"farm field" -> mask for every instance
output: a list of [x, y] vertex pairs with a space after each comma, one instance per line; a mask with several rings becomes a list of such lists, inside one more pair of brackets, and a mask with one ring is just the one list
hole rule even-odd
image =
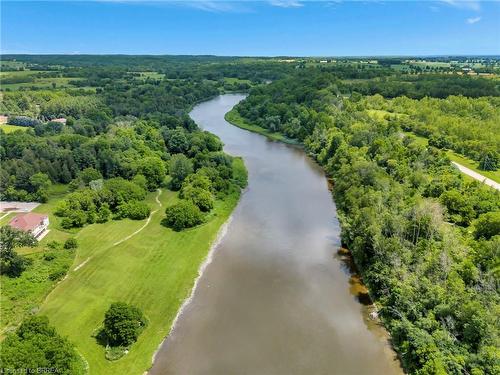
[[[142, 373], [150, 366], [153, 353], [166, 335], [180, 306], [191, 290], [199, 267], [204, 258], [220, 227], [228, 218], [238, 200], [237, 193], [222, 201], [218, 201], [208, 222], [198, 227], [180, 232], [175, 232], [160, 225], [165, 207], [172, 204], [178, 199], [174, 192], [164, 191], [159, 195], [160, 206], [155, 202], [156, 193], [151, 193], [146, 201], [156, 210], [148, 225], [137, 235], [115, 246], [114, 244], [142, 227], [146, 221], [124, 220], [86, 226], [76, 234], [79, 245], [74, 262], [66, 279], [57, 286], [47, 298], [40, 311], [48, 316], [51, 323], [58, 327], [58, 331], [74, 342], [89, 364], [91, 374], [130, 373]], [[149, 320], [149, 325], [133, 346], [129, 354], [115, 362], [105, 360], [105, 348], [98, 345], [93, 335], [102, 323], [105, 312], [111, 303], [120, 300], [126, 301], [140, 307]]]
[[132, 73], [137, 73], [141, 75], [135, 78], [144, 80], [148, 78], [153, 79], [162, 79], [166, 76], [165, 75], [164, 73], [154, 72], [134, 72]]
[[26, 88], [37, 87], [35, 88], [40, 89], [47, 88], [45, 89], [53, 88], [54, 83], [57, 88], [64, 88], [75, 87], [68, 82], [73, 81], [79, 80], [82, 78], [58, 77], [55, 78], [37, 78], [32, 82], [27, 82], [6, 84], [2, 84], [2, 89], [5, 90], [9, 89], [12, 90], [18, 90], [22, 88]]

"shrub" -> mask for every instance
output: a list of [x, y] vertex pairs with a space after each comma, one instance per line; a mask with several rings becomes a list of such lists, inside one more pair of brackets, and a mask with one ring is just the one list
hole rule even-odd
[[43, 258], [47, 261], [51, 261], [55, 259], [56, 258], [56, 254], [52, 252], [44, 254]]
[[182, 201], [167, 208], [165, 212], [166, 212], [166, 216], [163, 222], [166, 226], [171, 228], [177, 231], [195, 226], [203, 222], [203, 215], [199, 208], [190, 201]]
[[118, 302], [112, 304], [105, 314], [104, 325], [103, 330], [109, 345], [116, 347], [119, 346], [129, 346], [136, 341], [141, 332], [146, 328], [147, 321], [142, 312], [135, 306], [122, 302]]
[[60, 280], [66, 275], [67, 271], [66, 269], [62, 268], [59, 269], [49, 274], [49, 279], [53, 281], [57, 281]]
[[50, 249], [56, 250], [54, 249], [60, 249], [61, 247], [61, 243], [57, 241], [54, 240], [49, 242], [48, 241], [47, 246]]
[[120, 218], [124, 218], [126, 217], [135, 220], [140, 220], [144, 219], [148, 217], [150, 213], [150, 208], [146, 203], [138, 201], [131, 202], [125, 203], [118, 207], [118, 211], [117, 216]]
[[64, 249], [76, 249], [78, 246], [77, 240], [74, 238], [69, 238], [65, 241], [64, 245]]

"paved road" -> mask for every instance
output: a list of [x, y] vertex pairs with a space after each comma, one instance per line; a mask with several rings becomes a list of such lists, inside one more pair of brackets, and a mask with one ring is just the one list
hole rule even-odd
[[500, 184], [476, 172], [458, 163], [453, 161], [452, 163], [463, 173], [464, 173], [477, 180], [484, 183], [484, 184], [494, 188], [498, 190], [500, 190]]

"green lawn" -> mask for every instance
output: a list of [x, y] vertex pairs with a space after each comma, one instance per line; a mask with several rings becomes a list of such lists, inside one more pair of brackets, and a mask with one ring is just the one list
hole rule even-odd
[[[88, 362], [91, 374], [141, 374], [150, 367], [153, 354], [169, 331], [172, 322], [180, 306], [191, 290], [200, 265], [205, 257], [221, 225], [227, 220], [238, 200], [240, 194], [235, 194], [222, 201], [217, 202], [208, 222], [198, 227], [180, 232], [175, 232], [160, 225], [166, 206], [177, 201], [176, 193], [165, 191], [159, 196], [163, 206], [159, 208], [153, 193], [148, 196], [148, 202], [159, 211], [152, 215], [151, 221], [140, 233], [117, 246], [112, 245], [143, 226], [145, 221], [122, 220], [86, 226], [76, 234], [79, 245], [74, 262], [66, 278], [48, 296], [41, 308], [41, 313], [46, 314], [61, 334], [68, 336]], [[115, 362], [105, 360], [105, 350], [92, 336], [102, 323], [105, 312], [114, 301], [125, 301], [136, 305], [143, 310], [149, 320], [149, 325], [127, 355]], [[75, 266], [84, 264], [76, 271]]]
[[20, 126], [5, 124], [1, 124], [0, 127], [5, 133], [9, 133], [13, 132], [17, 130], [25, 131], [29, 128], [27, 127]]
[[273, 140], [280, 141], [285, 143], [299, 145], [300, 143], [299, 141], [289, 138], [280, 133], [276, 132], [272, 132], [266, 129], [253, 124], [248, 123], [245, 119], [240, 116], [238, 112], [234, 109], [225, 114], [225, 120], [236, 126], [241, 128], [247, 130], [263, 135]]

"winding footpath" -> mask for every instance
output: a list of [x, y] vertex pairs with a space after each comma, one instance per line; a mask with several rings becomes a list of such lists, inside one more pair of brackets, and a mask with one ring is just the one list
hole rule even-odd
[[161, 194], [162, 190], [158, 188], [158, 193], [156, 197], [155, 198], [156, 202], [159, 204], [159, 208], [151, 212], [145, 224], [140, 228], [136, 231], [121, 240], [114, 243], [113, 246], [119, 245], [120, 244], [136, 235], [144, 229], [149, 223], [152, 217], [158, 210], [162, 205], [160, 201], [159, 202], [159, 197]]
[[488, 186], [492, 187], [495, 189], [500, 191], [500, 184], [464, 166], [456, 162], [452, 161], [452, 164], [458, 168], [461, 172], [483, 183]]
[[[158, 194], [156, 195], [155, 200], [159, 206], [157, 209], [151, 212], [144, 225], [140, 228], [131, 234], [124, 238], [112, 244], [114, 245], [111, 246], [116, 246], [128, 240], [142, 231], [150, 222], [153, 215], [162, 207], [162, 203], [160, 202], [159, 198], [163, 190], [159, 189], [158, 190]], [[78, 265], [72, 271], [76, 271], [83, 267], [92, 257], [90, 257]]]

